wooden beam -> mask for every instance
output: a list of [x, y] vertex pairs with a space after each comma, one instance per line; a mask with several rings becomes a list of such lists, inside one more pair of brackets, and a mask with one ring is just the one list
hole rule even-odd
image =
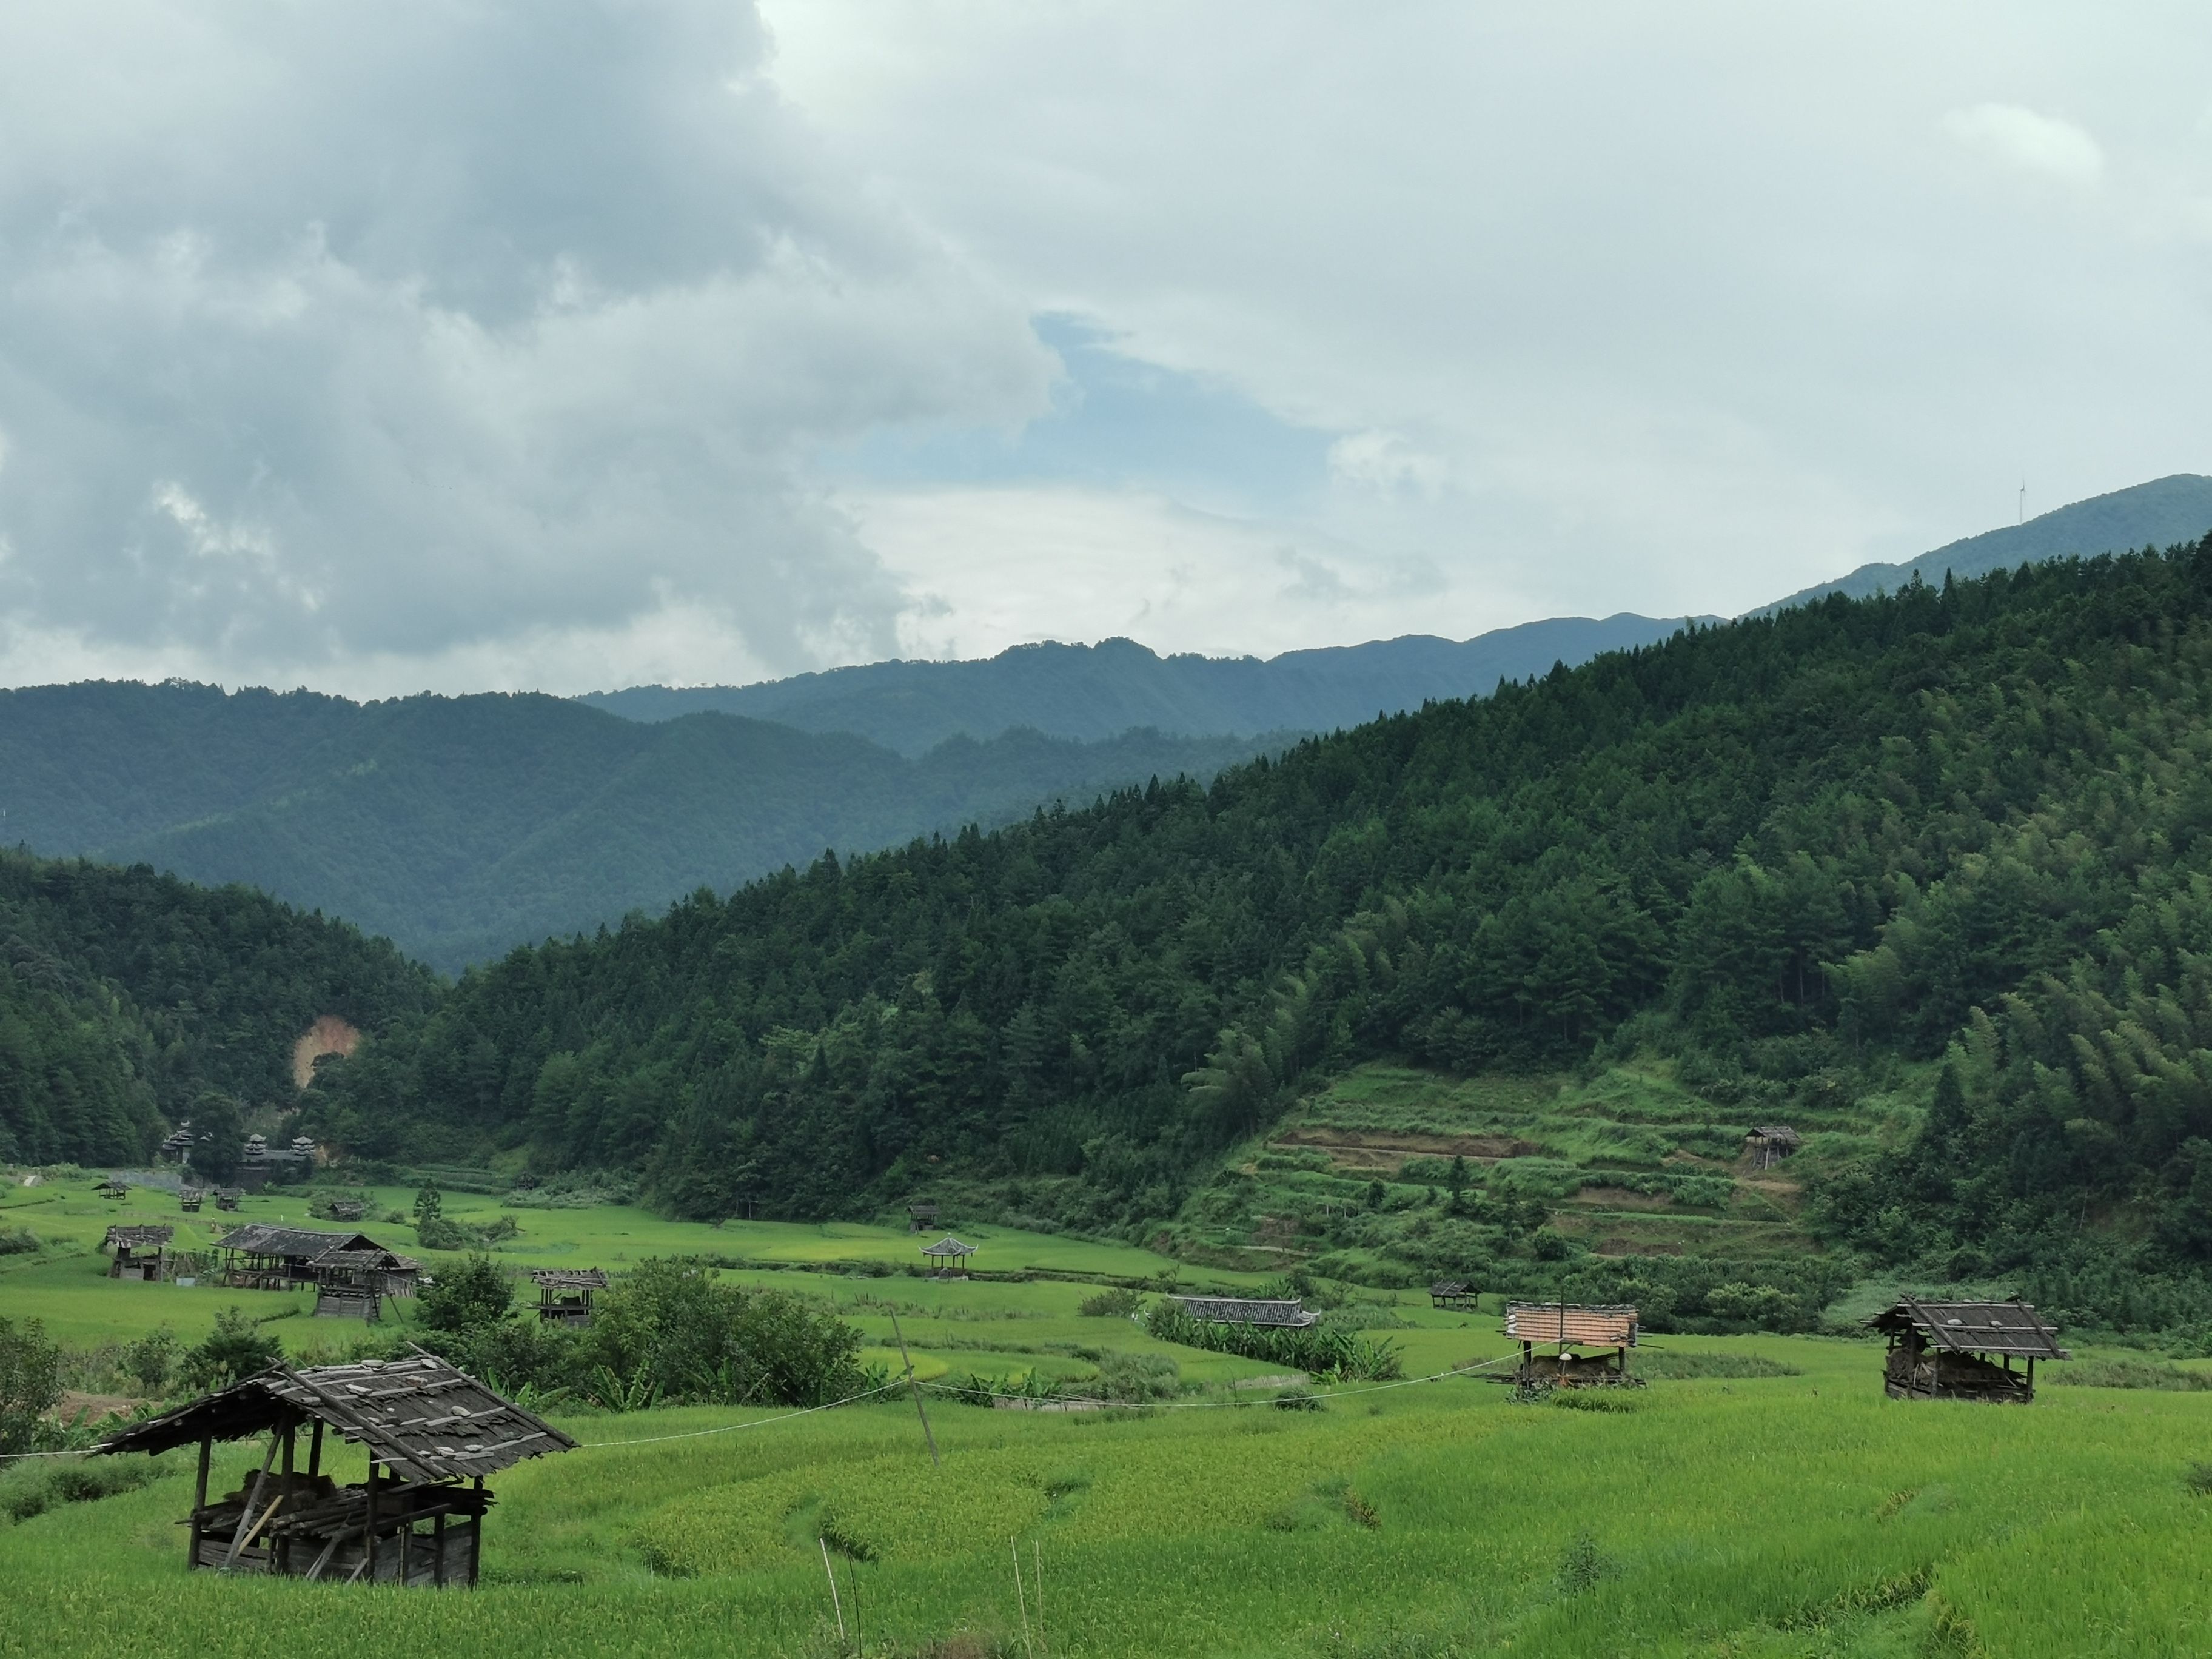
[[377, 1516], [377, 1462], [373, 1456], [369, 1462], [366, 1489], [367, 1506], [366, 1538], [363, 1565], [371, 1583], [374, 1583], [374, 1567], [377, 1551], [376, 1523]]
[[190, 1532], [190, 1552], [188, 1567], [197, 1569], [199, 1565], [199, 1551], [203, 1535], [203, 1516], [205, 1508], [211, 1457], [212, 1431], [203, 1435], [200, 1443], [194, 1504]]
[[232, 1567], [247, 1534], [247, 1528], [268, 1474], [277, 1454], [279, 1437], [272, 1429], [269, 1447], [261, 1469], [257, 1474], [245, 1501], [234, 1537], [220, 1571], [228, 1571]]
[[320, 1474], [319, 1466], [324, 1438], [324, 1423], [319, 1418], [314, 1420], [311, 1442], [307, 1474], [312, 1478]]

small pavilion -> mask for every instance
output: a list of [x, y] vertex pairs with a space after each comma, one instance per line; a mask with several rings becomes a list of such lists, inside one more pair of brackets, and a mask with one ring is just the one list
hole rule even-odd
[[537, 1312], [541, 1322], [576, 1328], [588, 1328], [592, 1320], [593, 1295], [608, 1287], [609, 1277], [604, 1270], [595, 1269], [538, 1269], [531, 1274], [541, 1294]]
[[1473, 1310], [1477, 1307], [1477, 1294], [1465, 1280], [1444, 1279], [1431, 1283], [1431, 1292], [1433, 1308], [1463, 1311]]
[[110, 1225], [100, 1247], [112, 1253], [107, 1278], [157, 1282], [163, 1276], [167, 1250], [175, 1230], [170, 1225]]
[[934, 1272], [939, 1276], [964, 1276], [964, 1259], [975, 1254], [976, 1248], [948, 1235], [935, 1243], [921, 1247], [921, 1252], [930, 1262]]
[[[2042, 1322], [2034, 1308], [2017, 1299], [2003, 1302], [1936, 1302], [1905, 1296], [1868, 1322], [1887, 1337], [1884, 1391], [1893, 1399], [1954, 1399], [1992, 1403], [2028, 1403], [2033, 1401], [2035, 1359], [2067, 1359], [2070, 1352], [2058, 1345], [2057, 1330]], [[2022, 1372], [2012, 1369], [2015, 1358], [2026, 1362]]]
[[[483, 1519], [494, 1500], [483, 1478], [530, 1457], [574, 1449], [578, 1443], [441, 1359], [419, 1352], [411, 1358], [297, 1370], [279, 1365], [193, 1403], [117, 1432], [94, 1449], [95, 1455], [161, 1452], [198, 1443], [198, 1481], [189, 1524], [188, 1565], [192, 1568], [439, 1589], [472, 1586], [480, 1574]], [[210, 1500], [208, 1489], [213, 1443], [270, 1435], [262, 1468], [233, 1492]], [[326, 1429], [364, 1448], [370, 1460], [365, 1483], [341, 1487], [319, 1471]], [[297, 1431], [313, 1426], [304, 1472], [298, 1468]]]
[[1793, 1127], [1784, 1124], [1757, 1127], [1746, 1137], [1746, 1152], [1755, 1169], [1764, 1170], [1796, 1154], [1802, 1146], [1802, 1136]]
[[[1639, 1330], [1638, 1310], [1632, 1306], [1509, 1304], [1504, 1334], [1521, 1344], [1521, 1365], [1507, 1380], [1526, 1386], [1641, 1386], [1641, 1380], [1630, 1375], [1629, 1351], [1637, 1346]], [[1554, 1348], [1550, 1355], [1536, 1352], [1540, 1347]]]
[[128, 1196], [129, 1186], [118, 1177], [111, 1176], [100, 1182], [94, 1189], [95, 1195], [105, 1199], [119, 1200]]

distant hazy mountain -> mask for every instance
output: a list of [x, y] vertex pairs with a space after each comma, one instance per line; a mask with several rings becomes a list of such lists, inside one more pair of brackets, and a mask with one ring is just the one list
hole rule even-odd
[[1346, 728], [1432, 701], [1489, 693], [1498, 683], [1546, 673], [1559, 661], [1573, 666], [1604, 652], [1650, 643], [1676, 633], [1684, 622], [1621, 613], [1604, 619], [1566, 618], [1534, 622], [1457, 642], [1421, 635], [1353, 646], [1291, 652], [1270, 659], [1163, 656], [1124, 638], [1089, 646], [1049, 643], [1014, 647], [988, 659], [955, 662], [895, 661], [844, 668], [753, 685], [676, 689], [653, 685], [593, 695], [580, 700], [634, 720], [653, 721], [710, 710], [765, 719], [817, 732], [854, 732], [908, 756], [920, 756], [957, 733], [984, 739], [1022, 726], [1063, 738], [1097, 741], [1137, 726], [1188, 735]]
[[643, 725], [549, 696], [419, 696], [365, 705], [315, 694], [106, 683], [0, 691], [0, 836], [39, 852], [150, 864], [204, 884], [239, 882], [351, 921], [448, 969], [501, 952], [514, 944], [614, 921], [634, 908], [656, 909], [703, 884], [724, 890], [787, 864], [809, 864], [824, 850], [871, 850], [969, 822], [995, 824], [1058, 797], [1085, 805], [1103, 789], [1183, 772], [1203, 777], [1289, 738], [1177, 738], [1140, 731], [1090, 745], [1016, 731], [986, 743], [957, 739], [912, 760], [854, 736], [824, 736], [718, 713]]
[[1905, 563], [1869, 563], [1836, 580], [1802, 591], [1762, 609], [1768, 611], [1824, 598], [1835, 592], [1862, 598], [1879, 590], [1894, 592], [1917, 573], [1925, 582], [1940, 586], [1947, 571], [1962, 579], [2025, 563], [2073, 556], [2086, 556], [2195, 542], [2212, 529], [2212, 477], [2179, 473], [2074, 503], [2013, 526], [2006, 526], [1949, 544]]

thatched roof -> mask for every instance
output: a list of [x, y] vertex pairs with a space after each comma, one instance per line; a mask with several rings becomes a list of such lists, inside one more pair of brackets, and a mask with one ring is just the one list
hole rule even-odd
[[156, 1249], [166, 1247], [173, 1239], [174, 1229], [168, 1225], [110, 1225], [102, 1242], [102, 1249], [118, 1248], [128, 1249]]
[[1304, 1328], [1316, 1322], [1317, 1316], [1304, 1309], [1301, 1301], [1194, 1297], [1173, 1297], [1190, 1316], [1206, 1322]]
[[1934, 1346], [1954, 1352], [2061, 1359], [2070, 1358], [2069, 1352], [2057, 1345], [2056, 1330], [2041, 1321], [2034, 1307], [2016, 1299], [2004, 1302], [1929, 1302], [1907, 1295], [1868, 1322], [1873, 1328], [1890, 1333], [1916, 1329]]
[[1637, 1308], [1620, 1305], [1583, 1306], [1555, 1304], [1509, 1304], [1504, 1334], [1513, 1340], [1541, 1343], [1563, 1343], [1569, 1346], [1620, 1347], [1637, 1345], [1639, 1327]]
[[438, 1480], [488, 1475], [532, 1456], [574, 1449], [578, 1443], [441, 1359], [422, 1353], [404, 1359], [293, 1370], [280, 1365], [173, 1412], [122, 1430], [94, 1448], [97, 1453], [161, 1452], [209, 1437], [234, 1441], [272, 1429], [289, 1418], [320, 1420], [408, 1480]]

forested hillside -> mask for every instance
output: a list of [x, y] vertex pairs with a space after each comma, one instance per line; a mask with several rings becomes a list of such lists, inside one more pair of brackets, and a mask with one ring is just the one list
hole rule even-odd
[[[432, 1145], [457, 1158], [525, 1146], [540, 1168], [629, 1168], [680, 1212], [823, 1216], [868, 1207], [956, 1173], [1000, 1182], [1029, 1210], [1070, 1223], [1141, 1228], [1175, 1212], [1218, 1152], [1269, 1121], [1301, 1087], [1364, 1058], [1391, 1055], [1452, 1070], [1572, 1065], [1601, 1053], [1673, 1055], [1680, 1079], [1746, 1122], [1937, 1078], [1927, 1131], [1825, 1182], [1818, 1212], [1831, 1237], [1880, 1258], [2067, 1273], [2081, 1304], [2124, 1261], [2129, 1296], [2165, 1299], [2161, 1318], [2212, 1316], [2199, 1274], [2212, 1246], [2212, 543], [2173, 553], [2063, 563], [1711, 627], [1473, 701], [1389, 719], [1195, 784], [1157, 785], [1011, 827], [781, 875], [603, 938], [516, 952], [341, 1068], [314, 1110], [325, 1132], [366, 1154]], [[1502, 1216], [1481, 1236], [1499, 1263], [1536, 1249]]]
[[1684, 623], [1623, 613], [1602, 619], [1558, 617], [1496, 630], [1462, 642], [1425, 635], [1285, 653], [1272, 659], [1160, 655], [1128, 639], [1109, 639], [1093, 646], [1047, 642], [1013, 647], [986, 660], [894, 661], [853, 666], [749, 685], [678, 689], [653, 685], [593, 695], [582, 701], [635, 720], [659, 720], [708, 710], [742, 714], [823, 732], [854, 732], [913, 757], [957, 735], [985, 738], [1024, 726], [1064, 738], [1095, 742], [1139, 727], [1184, 735], [1334, 730], [1438, 700], [1486, 695], [1499, 683], [1547, 672], [1557, 661], [1577, 665], [1600, 653], [1649, 643], [1676, 631]]
[[246, 889], [204, 890], [152, 872], [0, 854], [0, 1162], [122, 1164], [150, 1158], [168, 1127], [210, 1089], [246, 1106], [292, 1106], [295, 1096], [287, 1066], [294, 1042], [317, 1018], [333, 1014], [373, 1033], [430, 1007], [439, 988], [433, 976], [349, 926], [300, 913]]
[[656, 911], [702, 884], [724, 889], [826, 849], [877, 848], [939, 827], [1002, 822], [1057, 796], [1086, 803], [1104, 788], [1185, 771], [1201, 776], [1287, 738], [1178, 739], [1140, 731], [1086, 745], [1017, 731], [983, 744], [957, 739], [911, 762], [866, 742], [714, 714], [646, 726], [548, 696], [418, 696], [368, 705], [302, 691], [283, 694], [185, 684], [89, 684], [0, 692], [0, 805], [7, 844], [158, 867], [205, 883], [245, 882], [293, 902], [340, 915], [449, 971], [550, 934], [588, 929], [641, 907]]

